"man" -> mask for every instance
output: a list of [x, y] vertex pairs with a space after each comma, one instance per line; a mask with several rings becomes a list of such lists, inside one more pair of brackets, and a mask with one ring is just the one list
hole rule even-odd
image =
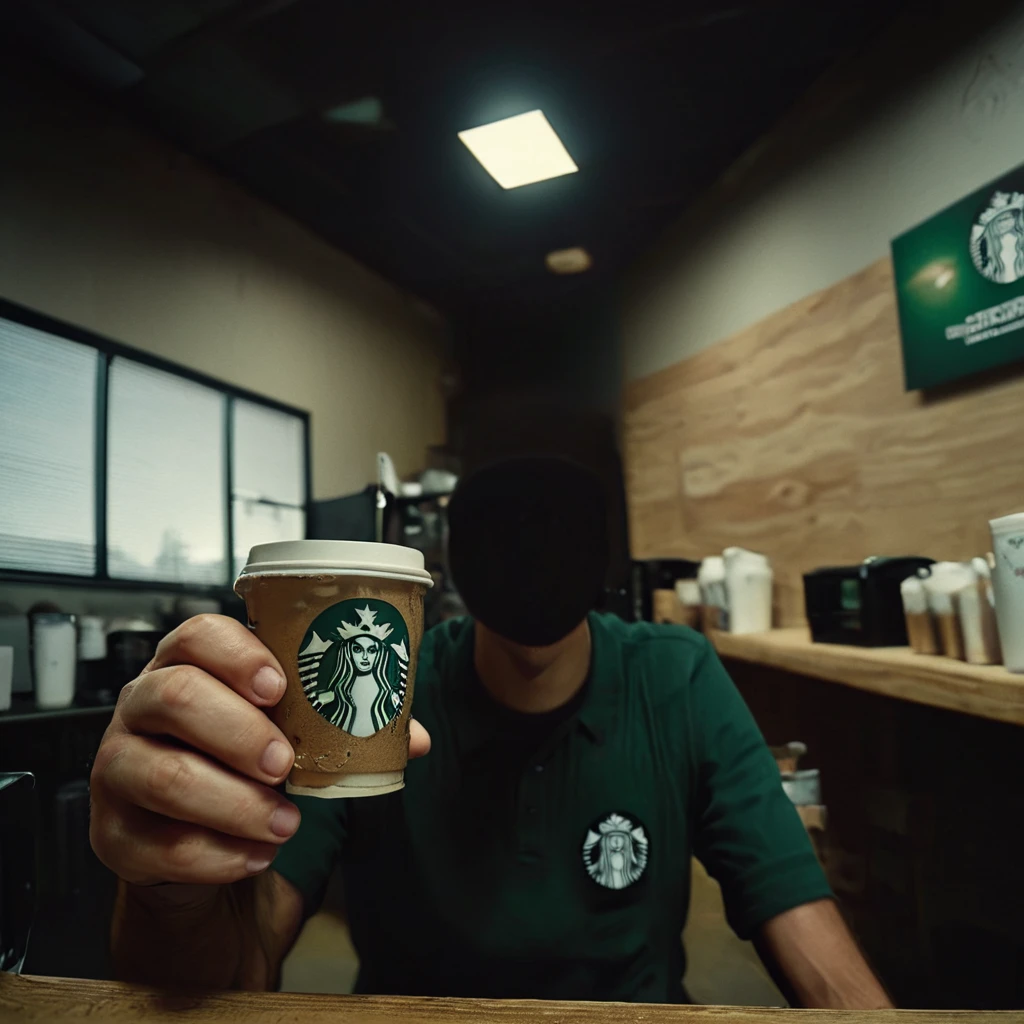
[[591, 612], [604, 580], [608, 544], [604, 495], [596, 478], [568, 462], [521, 458], [478, 471], [461, 484], [449, 507], [451, 573], [474, 619], [449, 620], [424, 637], [416, 682], [410, 754], [434, 752], [409, 764], [402, 793], [360, 800], [286, 799], [273, 790], [290, 769], [292, 749], [261, 710], [280, 699], [285, 679], [275, 658], [239, 624], [212, 616], [190, 621], [163, 641], [151, 666], [123, 693], [94, 767], [92, 840], [98, 856], [123, 879], [112, 933], [116, 959], [124, 976], [163, 984], [270, 987], [305, 917], [316, 910], [334, 864], [343, 868], [361, 992], [673, 1002], [684, 999], [682, 932], [688, 906], [691, 854], [696, 854], [721, 884], [730, 922], [741, 936], [754, 938], [785, 990], [801, 1005], [879, 1008], [890, 1005], [841, 920], [800, 822], [782, 790], [776, 766], [741, 699], [705, 639], [683, 628], [633, 624]]

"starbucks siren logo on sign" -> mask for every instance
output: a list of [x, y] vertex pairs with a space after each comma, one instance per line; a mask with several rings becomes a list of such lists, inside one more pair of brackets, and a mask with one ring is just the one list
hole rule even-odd
[[323, 611], [306, 632], [298, 657], [299, 674], [305, 695], [315, 710], [329, 722], [353, 736], [366, 737], [380, 731], [400, 713], [406, 694], [409, 666], [408, 629], [400, 613], [388, 602], [364, 598], [343, 601]]
[[1024, 193], [997, 191], [992, 194], [987, 208], [983, 210], [972, 227], [970, 235], [970, 254], [975, 267], [986, 279], [1001, 284], [1011, 284], [1024, 277]]

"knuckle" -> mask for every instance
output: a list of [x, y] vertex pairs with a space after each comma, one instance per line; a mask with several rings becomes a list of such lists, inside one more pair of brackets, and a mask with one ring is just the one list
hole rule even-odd
[[91, 847], [101, 862], [110, 868], [115, 856], [119, 829], [109, 814], [101, 812], [94, 806], [90, 819], [89, 835]]
[[180, 756], [166, 755], [155, 759], [146, 772], [145, 785], [148, 793], [163, 803], [167, 803], [189, 783], [190, 771]]
[[208, 637], [211, 627], [210, 623], [219, 617], [208, 613], [204, 613], [188, 619], [163, 638], [158, 645], [156, 659], [158, 663], [166, 665], [188, 660], [203, 646], [204, 638]]
[[94, 758], [90, 778], [91, 786], [101, 783], [111, 766], [124, 752], [124, 744], [120, 737], [105, 737], [101, 743]]
[[170, 711], [181, 712], [191, 710], [199, 699], [205, 674], [191, 666], [184, 665], [168, 670], [160, 682], [159, 699], [163, 706]]
[[187, 620], [173, 632], [169, 638], [180, 660], [187, 662], [198, 655], [218, 634], [223, 634], [227, 623], [232, 621], [223, 616], [211, 613], [202, 613]]
[[165, 849], [165, 858], [168, 866], [178, 872], [186, 873], [195, 866], [201, 854], [199, 845], [194, 838], [186, 833], [171, 840]]

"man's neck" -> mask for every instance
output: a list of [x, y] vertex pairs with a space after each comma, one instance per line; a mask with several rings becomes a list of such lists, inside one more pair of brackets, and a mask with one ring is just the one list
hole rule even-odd
[[590, 670], [591, 638], [588, 621], [584, 620], [570, 634], [555, 644], [543, 647], [526, 647], [506, 640], [479, 623], [475, 623], [474, 665], [481, 683], [495, 701], [515, 711], [537, 714], [553, 710], [567, 703], [582, 687]]

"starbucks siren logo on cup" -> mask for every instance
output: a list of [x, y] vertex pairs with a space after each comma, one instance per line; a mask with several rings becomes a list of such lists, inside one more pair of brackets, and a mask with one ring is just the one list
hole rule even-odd
[[251, 627], [284, 667], [288, 684], [282, 701], [268, 712], [294, 748], [295, 762], [286, 787], [293, 794], [323, 797], [366, 796], [384, 794], [402, 788], [408, 753], [409, 721], [418, 652], [423, 630], [423, 595], [432, 582], [420, 551], [394, 545], [340, 541], [293, 541], [254, 546], [234, 588], [245, 601]]

